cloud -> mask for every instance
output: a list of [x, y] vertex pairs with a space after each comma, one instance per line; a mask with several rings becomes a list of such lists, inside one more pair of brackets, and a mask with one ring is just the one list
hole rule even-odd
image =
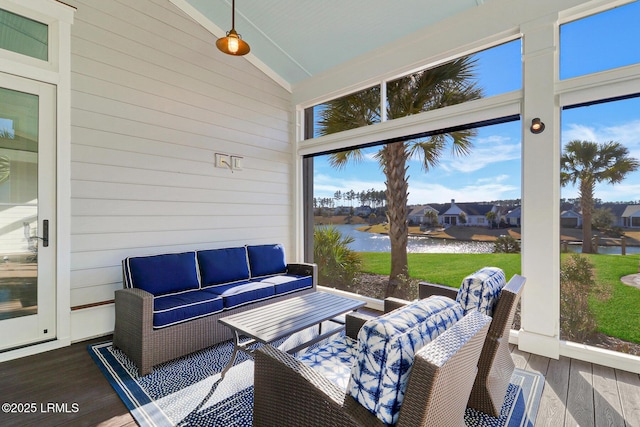
[[478, 202], [502, 199], [507, 199], [520, 198], [520, 189], [519, 185], [503, 184], [495, 180], [481, 184], [464, 186], [460, 188], [452, 188], [442, 184], [436, 183], [417, 183], [410, 185], [409, 192], [409, 204], [442, 203], [448, 203], [452, 199], [462, 202]]
[[[450, 182], [451, 187], [441, 183], [426, 181], [409, 180], [409, 204], [440, 203], [448, 203], [452, 198], [462, 202], [477, 202], [504, 199], [520, 198], [520, 186], [508, 183], [509, 176], [503, 174], [495, 177], [477, 179], [472, 183], [458, 188], [454, 182]], [[328, 197], [332, 198], [337, 191], [361, 191], [373, 188], [377, 191], [382, 191], [386, 189], [383, 178], [378, 181], [371, 181], [348, 179], [337, 179], [331, 175], [316, 174], [314, 178], [314, 196], [319, 198]]]
[[446, 157], [441, 163], [441, 167], [448, 172], [454, 172], [471, 173], [485, 168], [496, 163], [518, 160], [521, 158], [521, 147], [519, 142], [515, 143], [511, 142], [511, 138], [494, 135], [486, 138], [478, 138], [475, 142], [473, 148], [468, 156], [460, 157]]
[[481, 178], [477, 179], [476, 183], [478, 184], [493, 183], [498, 183], [503, 182], [509, 179], [509, 175], [504, 174], [493, 177]]
[[336, 191], [341, 191], [341, 192], [353, 190], [358, 192], [368, 190], [374, 188], [376, 191], [385, 190], [384, 178], [377, 180], [368, 181], [364, 180], [350, 179], [337, 178], [334, 176], [323, 174], [315, 174], [314, 179], [314, 197], [333, 197]]
[[574, 140], [579, 140], [596, 142], [600, 143], [604, 142], [613, 141], [619, 142], [627, 147], [632, 151], [633, 148], [640, 148], [640, 120], [635, 120], [619, 125], [598, 127], [572, 123], [567, 124], [562, 133], [562, 142], [563, 146], [568, 142]]

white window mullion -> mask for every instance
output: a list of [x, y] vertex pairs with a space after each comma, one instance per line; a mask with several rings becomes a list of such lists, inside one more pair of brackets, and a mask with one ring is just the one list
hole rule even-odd
[[386, 107], [387, 103], [387, 86], [386, 81], [382, 81], [380, 87], [380, 101], [381, 103], [380, 108], [381, 122], [383, 122], [387, 121], [387, 111]]

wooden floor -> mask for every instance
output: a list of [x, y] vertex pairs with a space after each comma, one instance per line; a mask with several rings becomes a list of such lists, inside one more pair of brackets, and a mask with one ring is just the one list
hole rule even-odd
[[[0, 412], [0, 427], [13, 426], [136, 426], [135, 421], [88, 354], [86, 345], [111, 339], [106, 337], [73, 345], [69, 347], [11, 361], [0, 363], [0, 402], [15, 405], [26, 404], [35, 409], [35, 413], [10, 413]], [[542, 373], [546, 381], [535, 426], [629, 426], [640, 427], [640, 375], [565, 358], [554, 360], [512, 349], [512, 355], [517, 367]]]
[[640, 427], [640, 375], [564, 357], [557, 360], [522, 352], [512, 347], [512, 357], [517, 367], [543, 374], [545, 378], [545, 384], [535, 426], [582, 426]]

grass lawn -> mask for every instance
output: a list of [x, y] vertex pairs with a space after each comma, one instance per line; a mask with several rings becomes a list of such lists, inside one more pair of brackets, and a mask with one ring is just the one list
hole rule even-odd
[[[607, 335], [640, 344], [640, 289], [621, 284], [620, 277], [638, 272], [640, 255], [587, 255], [594, 265], [598, 281], [608, 283], [612, 288], [611, 298], [606, 301], [591, 298], [590, 305], [594, 311], [599, 331]], [[410, 278], [457, 287], [465, 276], [485, 266], [495, 266], [503, 269], [508, 280], [513, 274], [521, 274], [521, 254], [424, 254], [408, 254], [409, 274]], [[385, 275], [390, 274], [390, 253], [361, 252], [362, 260], [362, 272]], [[562, 258], [569, 255], [563, 253]]]
[[600, 301], [595, 298], [590, 298], [590, 305], [596, 316], [599, 331], [607, 335], [619, 338], [631, 342], [640, 343], [640, 289], [623, 284], [619, 279], [623, 276], [638, 273], [640, 255], [617, 256], [613, 255], [588, 255], [589, 259], [595, 266], [596, 280], [602, 282], [611, 284], [612, 288], [611, 298], [605, 301]]
[[[469, 274], [485, 266], [495, 266], [503, 269], [507, 278], [520, 273], [521, 254], [451, 254], [437, 253], [433, 254], [417, 253], [409, 253], [408, 258], [409, 274], [411, 278], [450, 286], [459, 287], [463, 278]], [[376, 252], [361, 252], [363, 261], [362, 272], [385, 275], [390, 275], [390, 253]]]

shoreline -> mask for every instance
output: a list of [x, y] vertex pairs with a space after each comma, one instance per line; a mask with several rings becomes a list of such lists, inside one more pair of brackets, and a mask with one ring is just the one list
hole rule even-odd
[[[508, 235], [521, 241], [521, 229], [517, 227], [490, 229], [485, 227], [471, 226], [451, 226], [447, 228], [438, 227], [425, 231], [420, 231], [420, 226], [409, 226], [409, 236], [429, 237], [434, 239], [479, 242], [494, 242], [499, 236]], [[360, 225], [356, 229], [360, 231], [384, 235], [388, 235], [388, 224], [383, 223], [375, 224], [369, 224], [365, 219], [358, 217], [336, 216], [332, 217], [315, 217], [314, 225]], [[560, 240], [571, 246], [578, 245], [582, 243], [582, 230], [573, 228], [562, 228]], [[625, 229], [626, 247], [640, 247], [640, 229]], [[609, 237], [595, 232], [594, 236], [599, 238], [598, 247], [612, 247], [621, 246], [621, 239]]]

